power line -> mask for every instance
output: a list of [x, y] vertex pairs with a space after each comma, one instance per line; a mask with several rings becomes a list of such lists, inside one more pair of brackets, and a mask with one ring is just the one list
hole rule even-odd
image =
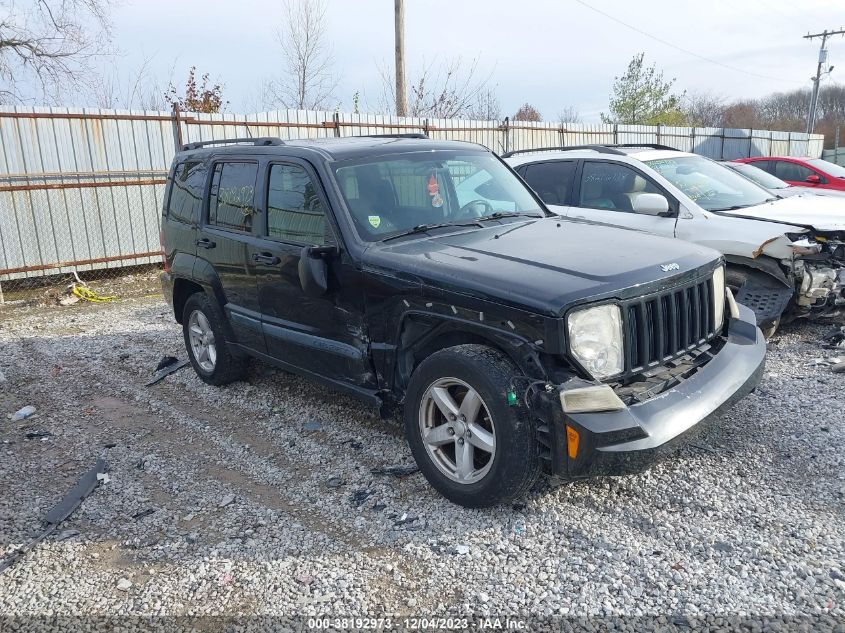
[[665, 45], [699, 59], [733, 71], [763, 79], [799, 84], [805, 83], [780, 77], [774, 77], [751, 72], [738, 67], [732, 66], [704, 56], [684, 48], [653, 35], [637, 27], [631, 25], [619, 19], [614, 16], [588, 4], [582, 0], [574, 0], [579, 4], [621, 25], [638, 33]]

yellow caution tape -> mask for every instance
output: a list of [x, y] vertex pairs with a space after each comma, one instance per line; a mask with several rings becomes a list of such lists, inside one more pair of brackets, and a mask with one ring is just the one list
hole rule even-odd
[[100, 296], [87, 287], [74, 284], [72, 290], [72, 294], [84, 300], [91, 302], [110, 302], [117, 301], [119, 297], [113, 296]]

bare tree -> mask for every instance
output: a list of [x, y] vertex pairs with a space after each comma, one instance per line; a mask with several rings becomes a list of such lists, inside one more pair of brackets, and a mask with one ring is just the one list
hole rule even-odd
[[542, 115], [536, 108], [528, 103], [524, 103], [511, 118], [514, 121], [527, 121], [538, 122], [542, 121]]
[[467, 111], [466, 116], [471, 119], [485, 121], [492, 121], [501, 119], [501, 106], [496, 91], [495, 87], [482, 89], [477, 96], [475, 104]]
[[167, 110], [169, 106], [165, 96], [165, 88], [154, 76], [151, 69], [153, 57], [145, 57], [135, 70], [120, 72], [114, 68], [110, 73], [105, 72], [93, 80], [90, 92], [91, 96], [98, 107], [113, 109], [117, 108], [130, 109], [156, 110], [161, 111]]
[[54, 103], [62, 96], [89, 87], [92, 76], [92, 58], [107, 53], [111, 39], [109, 15], [112, 0], [38, 0], [33, 2], [19, 3], [12, 0], [0, 0], [0, 102], [18, 102], [35, 99]]
[[722, 127], [726, 106], [724, 96], [698, 91], [694, 91], [684, 95], [681, 104], [681, 109], [687, 125], [703, 127]]
[[[478, 58], [474, 58], [466, 65], [461, 56], [425, 65], [416, 77], [410, 82], [408, 92], [408, 116], [417, 117], [448, 118], [464, 118], [473, 117], [478, 111], [479, 104], [485, 100], [484, 92], [490, 90], [489, 83], [490, 76], [478, 77]], [[383, 89], [379, 105], [382, 110], [395, 113], [395, 88], [393, 72], [381, 67], [380, 72]], [[488, 98], [488, 105], [492, 105]]]
[[564, 107], [559, 111], [558, 118], [559, 122], [563, 127], [566, 123], [579, 124], [583, 122], [579, 109], [575, 106], [569, 105]]
[[285, 74], [281, 79], [273, 82], [270, 87], [277, 103], [287, 108], [319, 110], [333, 107], [333, 93], [337, 85], [337, 80], [332, 72], [333, 56], [325, 35], [326, 29], [326, 8], [324, 0], [282, 0], [285, 21], [277, 36], [281, 46]]

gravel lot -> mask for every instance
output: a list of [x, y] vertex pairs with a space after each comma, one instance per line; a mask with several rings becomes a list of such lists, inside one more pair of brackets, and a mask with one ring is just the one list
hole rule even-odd
[[[371, 475], [372, 468], [413, 463], [399, 428], [358, 402], [281, 371], [256, 363], [248, 381], [217, 389], [203, 384], [188, 367], [152, 387], [143, 386], [163, 354], [185, 357], [180, 330], [160, 298], [148, 297], [104, 305], [0, 309], [0, 465], [0, 557], [37, 535], [46, 513], [101, 456], [110, 462], [110, 481], [100, 486], [53, 535], [0, 576], [0, 614], [16, 616], [94, 614], [138, 615], [303, 614], [378, 615], [661, 616], [669, 625], [727, 627], [739, 617], [756, 630], [801, 627], [845, 632], [845, 375], [804, 363], [826, 355], [817, 342], [825, 328], [805, 324], [789, 327], [771, 346], [762, 387], [733, 409], [731, 415], [677, 455], [642, 475], [586, 481], [554, 488], [543, 483], [520, 504], [477, 512], [448, 504], [431, 489], [419, 473], [404, 477]], [[38, 408], [36, 417], [13, 423], [6, 415], [28, 404]], [[603, 620], [584, 619], [579, 626], [594, 627]], [[646, 621], [621, 620], [631, 628]]]

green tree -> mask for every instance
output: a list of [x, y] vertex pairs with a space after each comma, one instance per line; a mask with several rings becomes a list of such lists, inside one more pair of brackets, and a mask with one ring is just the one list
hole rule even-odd
[[602, 113], [601, 118], [604, 123], [655, 125], [659, 124], [678, 125], [683, 124], [684, 117], [680, 107], [684, 93], [676, 94], [672, 91], [675, 79], [665, 80], [662, 71], [658, 72], [654, 64], [649, 67], [644, 66], [644, 53], [639, 53], [632, 58], [625, 73], [621, 76], [615, 77], [612, 94], [609, 103], [609, 114]]

